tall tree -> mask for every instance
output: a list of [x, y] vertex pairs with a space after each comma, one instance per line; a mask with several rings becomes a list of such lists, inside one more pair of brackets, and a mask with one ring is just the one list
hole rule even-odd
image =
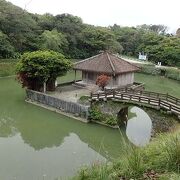
[[82, 31], [81, 38], [80, 44], [84, 49], [88, 55], [89, 56], [96, 54], [101, 50], [109, 50], [113, 52], [117, 52], [121, 53], [122, 51], [122, 47], [119, 42], [118, 43], [115, 36], [113, 33], [110, 29], [102, 27], [88, 26]]
[[68, 42], [64, 35], [56, 30], [55, 28], [54, 30], [50, 31], [49, 30], [45, 30], [42, 34], [40, 38], [40, 49], [45, 50], [51, 50], [63, 53], [67, 51], [68, 47]]
[[69, 50], [68, 52], [71, 57], [76, 58], [80, 58], [79, 54], [82, 49], [81, 50], [77, 48], [80, 37], [80, 34], [85, 26], [82, 21], [82, 19], [76, 16], [75, 16], [68, 14], [63, 14], [55, 16], [55, 28], [59, 31], [57, 32], [61, 32], [65, 34], [69, 44]]
[[8, 37], [4, 33], [3, 34], [1, 30], [0, 33], [0, 58], [10, 58], [14, 56], [15, 55], [14, 48], [9, 41]]

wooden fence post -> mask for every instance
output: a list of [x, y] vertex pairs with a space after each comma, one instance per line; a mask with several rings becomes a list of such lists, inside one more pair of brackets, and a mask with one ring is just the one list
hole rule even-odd
[[107, 95], [106, 88], [104, 92], [105, 93], [105, 97], [107, 100]]
[[132, 99], [132, 95], [130, 95], [130, 101]]
[[161, 103], [161, 99], [159, 98], [158, 105], [160, 108]]
[[113, 91], [113, 98], [115, 98], [115, 88]]
[[170, 103], [169, 108], [170, 112], [172, 108], [171, 104]]
[[121, 94], [121, 99], [123, 99], [123, 94]]

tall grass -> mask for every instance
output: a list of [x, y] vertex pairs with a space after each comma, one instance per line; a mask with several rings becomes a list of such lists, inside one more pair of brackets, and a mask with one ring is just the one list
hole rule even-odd
[[108, 180], [114, 179], [112, 180], [125, 179], [153, 179], [153, 178], [165, 180], [168, 179], [179, 179], [180, 175], [179, 176], [180, 170], [180, 131], [177, 133], [172, 135], [172, 134], [161, 135], [156, 139], [151, 142], [148, 146], [140, 148], [127, 144], [127, 148], [123, 150], [125, 150], [124, 155], [121, 159], [114, 162], [110, 164], [106, 163], [107, 164], [95, 164], [89, 168], [87, 167], [80, 171], [78, 175], [74, 179], [78, 180], [82, 180], [86, 179], [88, 180], [92, 179], [103, 180], [109, 179]]
[[160, 143], [160, 147], [162, 150], [164, 157], [164, 162], [165, 168], [171, 171], [176, 171], [174, 172], [180, 173], [180, 136], [178, 135], [172, 136], [174, 135], [170, 135], [170, 137], [163, 137], [162, 141]]

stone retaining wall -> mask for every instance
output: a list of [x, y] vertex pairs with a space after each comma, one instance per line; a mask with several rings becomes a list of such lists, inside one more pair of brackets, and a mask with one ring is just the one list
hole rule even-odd
[[27, 89], [26, 92], [26, 98], [29, 100], [49, 106], [55, 108], [64, 112], [73, 114], [82, 118], [88, 119], [89, 111], [89, 106], [85, 106], [74, 102], [67, 101], [54, 97], [51, 96], [44, 93], [39, 92]]

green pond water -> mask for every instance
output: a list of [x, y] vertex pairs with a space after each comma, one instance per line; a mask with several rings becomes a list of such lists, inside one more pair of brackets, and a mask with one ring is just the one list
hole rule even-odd
[[[53, 180], [59, 177], [63, 178], [72, 176], [77, 172], [80, 167], [90, 164], [118, 158], [123, 155], [124, 144], [130, 139], [131, 142], [139, 144], [147, 143], [149, 141], [151, 124], [149, 124], [147, 130], [143, 130], [147, 123], [144, 119], [148, 119], [141, 111], [141, 109], [131, 108], [131, 110], [135, 115], [129, 119], [133, 121], [128, 121], [127, 128], [123, 130], [116, 130], [95, 124], [86, 124], [64, 116], [27, 103], [24, 101], [25, 95], [24, 91], [14, 78], [2, 78], [0, 81], [0, 180]], [[140, 113], [142, 116], [139, 125], [134, 127]], [[143, 135], [148, 136], [145, 140], [141, 140]]]

